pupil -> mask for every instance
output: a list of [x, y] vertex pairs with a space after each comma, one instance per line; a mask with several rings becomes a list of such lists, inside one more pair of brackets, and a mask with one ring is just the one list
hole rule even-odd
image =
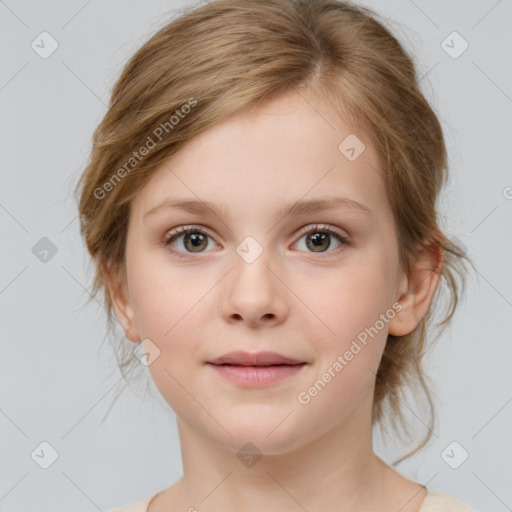
[[196, 233], [188, 234], [186, 240], [191, 242], [192, 246], [197, 248], [198, 247], [200, 248], [202, 242], [204, 242], [204, 236], [201, 234]]
[[[323, 233], [316, 233], [308, 237], [308, 241], [312, 242], [313, 247], [309, 247], [312, 248], [321, 248], [326, 249], [329, 247], [330, 243], [328, 237], [330, 235]], [[325, 244], [326, 239], [327, 240], [327, 244], [325, 246]], [[320, 251], [315, 251], [318, 252]]]

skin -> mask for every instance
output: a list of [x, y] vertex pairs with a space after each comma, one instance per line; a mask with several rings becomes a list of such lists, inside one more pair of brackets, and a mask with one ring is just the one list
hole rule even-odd
[[[209, 129], [156, 169], [148, 185], [131, 201], [126, 250], [126, 279], [120, 287], [111, 286], [115, 311], [130, 341], [152, 340], [161, 353], [148, 367], [157, 388], [176, 413], [182, 450], [183, 477], [151, 501], [149, 512], [176, 510], [267, 512], [287, 510], [387, 511], [418, 512], [427, 489], [403, 477], [372, 452], [371, 415], [375, 377], [388, 334], [400, 336], [411, 332], [425, 314], [437, 286], [442, 265], [431, 251], [422, 254], [407, 277], [399, 267], [396, 229], [376, 153], [363, 134], [356, 134], [366, 145], [365, 152], [351, 162], [337, 149], [340, 142], [353, 132], [327, 105], [306, 95], [287, 94], [232, 117]], [[234, 350], [269, 350], [307, 362], [297, 375], [260, 389], [239, 387], [220, 376], [205, 361]], [[306, 406], [296, 399], [348, 350], [358, 334], [373, 324], [397, 302], [403, 307]], [[283, 202], [332, 196], [346, 196], [371, 208], [370, 215], [346, 207], [300, 216], [276, 216]], [[144, 217], [146, 213], [167, 198], [183, 198], [223, 203], [229, 216], [218, 213], [194, 214], [168, 208]], [[164, 245], [165, 236], [174, 228], [193, 224], [202, 226], [209, 232], [198, 253], [181, 235], [169, 246]], [[350, 239], [347, 246], [331, 235], [331, 246], [319, 252], [307, 245], [307, 234], [322, 233], [315, 223], [327, 225]], [[250, 264], [235, 251], [247, 236], [253, 237], [264, 251]], [[250, 468], [241, 463], [236, 453], [249, 441], [264, 455]], [[298, 230], [312, 226], [301, 235]]]

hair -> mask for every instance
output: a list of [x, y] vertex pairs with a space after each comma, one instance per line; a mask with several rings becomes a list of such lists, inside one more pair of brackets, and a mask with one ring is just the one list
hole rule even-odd
[[[451, 320], [465, 284], [466, 261], [474, 265], [462, 249], [444, 235], [439, 226], [435, 201], [448, 178], [447, 154], [441, 124], [419, 87], [420, 81], [412, 59], [371, 9], [336, 0], [216, 0], [184, 12], [155, 33], [128, 61], [113, 88], [108, 110], [93, 135], [93, 145], [88, 162], [75, 188], [79, 203], [80, 230], [95, 266], [90, 300], [103, 290], [107, 321], [107, 336], [114, 342], [114, 352], [123, 378], [138, 364], [130, 342], [115, 336], [116, 321], [111, 295], [126, 278], [125, 251], [130, 202], [151, 178], [153, 170], [205, 130], [243, 110], [254, 108], [263, 101], [297, 91], [328, 102], [362, 139], [371, 142], [377, 152], [397, 228], [400, 267], [409, 275], [412, 263], [424, 248], [434, 248], [443, 264], [438, 285], [428, 310], [413, 332], [403, 336], [389, 335], [376, 377], [371, 425], [382, 424], [389, 418], [397, 434], [399, 425], [408, 432], [402, 409], [404, 389], [418, 385], [428, 399], [428, 431], [417, 447], [392, 464], [396, 464], [428, 444], [437, 417], [422, 363], [427, 347], [427, 334], [437, 312], [445, 315], [436, 325], [441, 333]], [[446, 289], [449, 304], [440, 304], [441, 290]]]

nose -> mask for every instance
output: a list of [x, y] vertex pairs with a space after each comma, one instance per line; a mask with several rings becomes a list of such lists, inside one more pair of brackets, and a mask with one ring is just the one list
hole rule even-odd
[[284, 322], [288, 314], [288, 304], [286, 299], [287, 289], [279, 272], [269, 266], [276, 267], [265, 256], [265, 252], [254, 261], [249, 263], [242, 258], [235, 254], [234, 259], [234, 268], [229, 274], [226, 286], [226, 292], [221, 305], [222, 315], [228, 323], [245, 323], [248, 327], [269, 326], [275, 326]]

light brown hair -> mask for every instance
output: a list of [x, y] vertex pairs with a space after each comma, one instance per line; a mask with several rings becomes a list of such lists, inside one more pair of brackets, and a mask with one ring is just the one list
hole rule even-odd
[[[372, 418], [372, 424], [381, 424], [387, 415], [396, 429], [400, 425], [407, 431], [401, 405], [405, 386], [419, 386], [426, 396], [429, 408], [428, 430], [421, 443], [394, 464], [413, 454], [430, 440], [435, 422], [434, 408], [422, 363], [436, 312], [445, 315], [437, 325], [440, 335], [453, 316], [464, 284], [467, 255], [443, 234], [439, 226], [436, 200], [447, 179], [448, 163], [442, 128], [436, 115], [420, 90], [420, 81], [412, 59], [371, 9], [335, 0], [216, 0], [198, 8], [186, 11], [163, 27], [140, 48], [125, 66], [113, 90], [108, 110], [95, 132], [89, 161], [77, 185], [81, 232], [95, 265], [92, 297], [103, 291], [110, 334], [115, 334], [115, 317], [107, 279], [113, 276], [114, 288], [125, 278], [124, 255], [130, 202], [152, 176], [152, 170], [179, 150], [189, 141], [217, 123], [244, 109], [254, 108], [261, 102], [292, 91], [305, 92], [328, 101], [361, 139], [373, 144], [378, 154], [397, 228], [400, 263], [406, 273], [422, 248], [434, 243], [444, 262], [440, 283], [428, 311], [414, 331], [402, 338], [389, 335], [376, 379]], [[121, 373], [125, 376], [139, 363], [133, 353], [133, 344], [112, 336]], [[440, 304], [442, 289], [447, 292], [448, 304]], [[142, 147], [150, 148], [143, 157], [139, 154]]]

